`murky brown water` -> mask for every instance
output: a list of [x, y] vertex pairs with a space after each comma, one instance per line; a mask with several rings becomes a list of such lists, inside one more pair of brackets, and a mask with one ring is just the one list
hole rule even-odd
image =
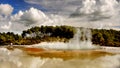
[[0, 48], [0, 68], [119, 68], [120, 66], [120, 55], [118, 54], [109, 53], [101, 50], [73, 50], [67, 51], [63, 50], [65, 51], [57, 50], [49, 50], [38, 48], [31, 48], [17, 47], [13, 48], [15, 49], [9, 48], [9, 51], [8, 49], [3, 47], [4, 48]]

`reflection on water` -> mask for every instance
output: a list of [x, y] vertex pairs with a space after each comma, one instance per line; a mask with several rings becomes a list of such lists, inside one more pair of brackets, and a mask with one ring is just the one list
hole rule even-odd
[[[113, 55], [107, 55], [107, 54], [103, 56], [98, 57], [94, 59], [84, 58], [86, 59], [78, 59], [80, 58], [75, 59], [63, 60], [59, 58], [51, 58], [53, 59], [47, 58], [43, 58], [30, 56], [25, 54], [22, 50], [18, 49], [14, 49], [13, 51], [10, 51], [5, 48], [0, 48], [0, 68], [120, 68], [120, 56], [119, 54]], [[88, 57], [88, 56], [89, 55], [85, 56]]]

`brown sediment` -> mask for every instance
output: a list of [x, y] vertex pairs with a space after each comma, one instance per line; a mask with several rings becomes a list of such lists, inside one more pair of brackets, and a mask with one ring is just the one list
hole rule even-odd
[[[44, 58], [60, 58], [65, 60], [72, 59], [93, 59], [104, 56], [109, 55], [115, 55], [115, 54], [107, 52], [104, 51], [100, 49], [96, 50], [62, 50], [48, 49], [39, 48], [29, 47], [19, 46], [15, 46], [13, 47], [12, 48], [13, 51], [16, 47], [17, 48], [23, 50], [24, 53], [30, 56], [32, 56]], [[6, 47], [9, 49], [12, 49], [8, 47]]]
[[61, 58], [65, 60], [77, 58], [78, 59], [88, 59], [86, 58], [90, 59], [93, 59], [107, 55], [115, 55], [113, 53], [109, 53], [104, 51], [97, 50], [99, 51], [95, 50], [46, 50], [39, 48], [27, 48], [23, 51], [25, 51], [25, 53], [31, 56], [39, 57], [44, 58]]
[[25, 48], [24, 51], [38, 52], [45, 51], [45, 49], [41, 48], [35, 48], [29, 47], [31, 48]]

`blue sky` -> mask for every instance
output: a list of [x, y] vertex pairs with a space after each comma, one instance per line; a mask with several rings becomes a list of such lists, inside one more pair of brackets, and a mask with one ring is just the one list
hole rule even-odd
[[0, 0], [0, 4], [9, 4], [13, 7], [14, 7], [13, 15], [14, 14], [16, 13], [20, 10], [24, 11], [30, 8], [31, 7], [33, 7], [39, 9], [43, 11], [45, 11], [47, 10], [42, 7], [42, 6], [35, 4], [30, 4], [23, 1], [25, 0]]
[[[80, 26], [84, 27], [101, 28], [107, 28], [114, 27], [119, 28], [120, 24], [120, 1], [114, 0], [0, 0], [0, 4], [7, 4], [11, 5], [14, 9], [14, 10], [11, 16], [15, 17], [14, 16], [14, 14], [19, 13], [17, 12], [21, 10], [24, 11], [30, 9], [32, 7], [34, 7], [35, 8], [33, 9], [37, 11], [32, 12], [34, 11], [27, 12], [23, 12], [24, 14], [21, 16], [17, 16], [21, 18], [15, 18], [15, 21], [13, 20], [9, 20], [13, 22], [11, 23], [15, 23], [17, 24], [23, 22], [24, 19], [26, 21], [23, 23], [27, 24], [29, 21], [23, 18], [27, 17], [27, 19], [31, 20], [31, 18], [33, 18], [32, 20], [36, 20], [37, 17], [39, 20], [39, 22], [33, 21], [31, 23], [36, 25], [36, 23], [41, 24], [46, 24], [47, 21], [47, 23], [48, 25], [51, 20], [54, 23], [58, 23], [54, 21], [55, 20], [60, 21], [59, 18], [65, 20], [65, 23], [69, 24], [67, 25], [72, 25], [82, 27]], [[70, 18], [71, 14], [78, 14], [78, 16], [75, 16], [71, 17]], [[43, 21], [42, 23], [41, 20], [42, 18], [44, 21], [44, 17], [45, 19], [44, 23]], [[7, 24], [9, 23], [5, 22], [8, 23], [4, 25], [2, 26], [7, 26]], [[46, 18], [49, 18], [49, 20], [46, 20]], [[39, 11], [42, 13], [40, 13], [36, 12]], [[3, 23], [2, 20], [0, 23]], [[13, 29], [14, 31], [14, 28], [10, 28]], [[37, 10], [38, 8], [40, 10]], [[38, 17], [36, 16], [39, 16], [39, 19]], [[58, 17], [55, 16], [57, 15]], [[17, 19], [21, 19], [19, 20], [18, 20]], [[4, 9], [3, 7], [2, 9]], [[41, 12], [42, 10], [43, 12]], [[25, 14], [27, 13], [27, 15]], [[26, 16], [28, 15], [28, 17]], [[16, 20], [18, 21], [16, 22]], [[63, 21], [62, 23], [64, 23]], [[96, 14], [97, 13], [99, 14]], [[69, 18], [66, 18], [67, 17]]]

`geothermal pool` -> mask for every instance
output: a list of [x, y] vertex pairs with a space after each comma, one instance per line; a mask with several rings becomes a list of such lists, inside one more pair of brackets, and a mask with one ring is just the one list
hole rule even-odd
[[[60, 42], [43, 42], [39, 44], [32, 45], [26, 46], [28, 45], [22, 45], [4, 46], [0, 47], [0, 68], [120, 68], [120, 51], [119, 53], [120, 48], [106, 47], [101, 47], [97, 45], [93, 45], [91, 41], [91, 36], [90, 31], [86, 30], [83, 30], [77, 29], [77, 31], [73, 39], [66, 43]], [[83, 40], [79, 39], [82, 37], [83, 37]], [[84, 38], [85, 36], [86, 38], [86, 39]]]
[[[113, 52], [109, 50], [111, 49], [107, 47], [106, 49], [104, 48], [106, 47], [98, 49], [84, 50], [63, 50], [53, 49], [49, 49], [39, 48], [35, 46], [28, 47], [22, 46], [15, 46], [11, 47], [7, 46], [5, 47], [0, 47], [0, 68], [120, 68], [120, 54], [119, 54], [120, 52]], [[118, 50], [114, 48], [113, 48], [114, 50], [112, 51]]]
[[[93, 45], [91, 41], [91, 31], [87, 29], [81, 29], [77, 28], [77, 31], [73, 39], [72, 39], [67, 43], [58, 43], [60, 42], [54, 43], [55, 42], [50, 43], [44, 42], [39, 44], [28, 46], [22, 46], [24, 45], [16, 46], [4, 46], [0, 47], [0, 68], [120, 68], [120, 48], [106, 47], [100, 47], [96, 45]], [[104, 28], [105, 29], [109, 29], [113, 28], [116, 29], [120, 29], [120, 19], [119, 21], [120, 15], [120, 0], [60, 0], [62, 1], [54, 0], [34, 0], [33, 4], [35, 3], [39, 4], [39, 1], [44, 4], [43, 1], [48, 1], [47, 3], [45, 2], [45, 5], [42, 6], [47, 8], [47, 4], [52, 10], [57, 15], [52, 14], [48, 14], [52, 12], [50, 12], [47, 10], [44, 12], [48, 11], [45, 15], [42, 11], [32, 8], [29, 10], [24, 11], [26, 12], [19, 11], [21, 12], [14, 14], [16, 15], [11, 15], [11, 11], [9, 13], [5, 12], [1, 10], [2, 15], [0, 15], [0, 23], [1, 31], [17, 31], [18, 29], [18, 32], [26, 28], [28, 28], [28, 25], [32, 27], [32, 26], [45, 25], [68, 25], [78, 27], [96, 28], [100, 29]], [[25, 0], [26, 2], [29, 1], [32, 3], [32, 0]], [[6, 16], [6, 13], [8, 14], [10, 13], [10, 16]], [[8, 25], [5, 23], [9, 22]], [[61, 12], [57, 10], [59, 10], [60, 8]], [[81, 38], [83, 39], [81, 41], [80, 37]], [[51, 6], [52, 4], [54, 7]], [[56, 7], [55, 8], [55, 9], [52, 8]], [[63, 14], [60, 13], [63, 12]], [[56, 11], [54, 10], [57, 9]], [[57, 16], [58, 13], [58, 18]], [[60, 14], [60, 19], [59, 17]], [[38, 18], [35, 17], [37, 16]]]

